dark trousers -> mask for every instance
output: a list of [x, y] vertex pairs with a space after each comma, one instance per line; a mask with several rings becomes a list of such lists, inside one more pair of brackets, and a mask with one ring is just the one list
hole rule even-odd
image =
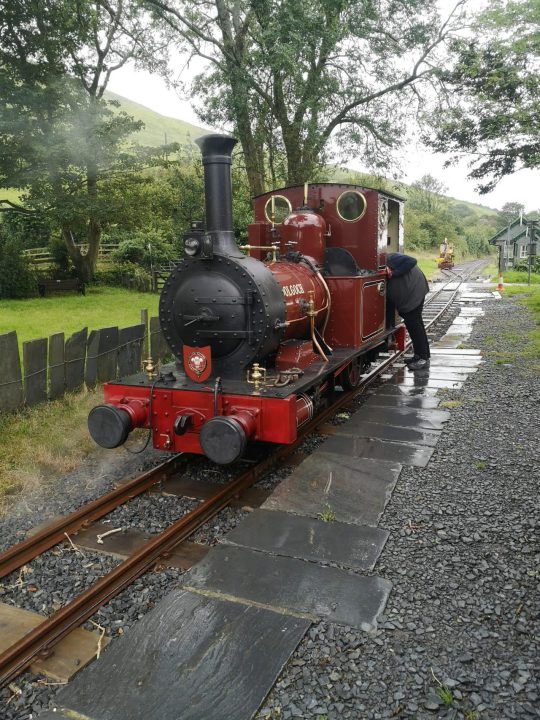
[[426, 360], [430, 358], [430, 354], [429, 343], [423, 321], [422, 316], [424, 301], [421, 304], [409, 312], [401, 314], [413, 345], [414, 353], [421, 358]]

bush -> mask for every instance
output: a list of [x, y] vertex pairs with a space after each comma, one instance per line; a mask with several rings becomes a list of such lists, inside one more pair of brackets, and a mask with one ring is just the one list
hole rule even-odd
[[44, 247], [48, 244], [51, 233], [51, 229], [47, 220], [43, 217], [39, 215], [19, 213], [14, 211], [5, 213], [3, 220], [4, 229], [9, 233], [9, 236], [17, 242], [21, 249], [26, 249]]
[[139, 265], [150, 271], [152, 267], [168, 263], [179, 255], [174, 247], [163, 238], [161, 234], [155, 231], [133, 232], [130, 237], [121, 241], [118, 248], [111, 255], [111, 259], [118, 263], [127, 263]]
[[37, 295], [37, 284], [35, 274], [31, 268], [28, 260], [22, 253], [21, 248], [17, 241], [11, 238], [0, 238], [0, 298], [25, 298]]
[[48, 246], [54, 261], [55, 268], [54, 275], [56, 276], [69, 274], [71, 267], [71, 263], [68, 250], [65, 242], [61, 237], [55, 236], [50, 239]]
[[96, 269], [94, 276], [94, 283], [98, 285], [103, 285], [127, 288], [143, 292], [147, 292], [151, 290], [151, 277], [149, 273], [140, 266], [129, 262], [117, 262], [108, 264], [105, 268]]
[[[529, 266], [528, 259], [524, 260], [522, 259], [514, 265], [514, 271], [528, 272]], [[540, 273], [540, 256], [533, 256], [531, 264], [531, 271], [535, 273]]]

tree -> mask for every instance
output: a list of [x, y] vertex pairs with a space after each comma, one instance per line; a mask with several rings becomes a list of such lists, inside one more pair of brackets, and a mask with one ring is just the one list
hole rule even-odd
[[453, 163], [463, 155], [472, 156], [470, 177], [479, 181], [478, 190], [482, 193], [490, 192], [501, 178], [523, 168], [536, 168], [540, 166], [540, 0], [498, 0], [491, 3], [490, 9], [480, 15], [474, 27], [475, 36], [470, 39], [457, 41], [455, 45], [456, 61], [452, 70], [442, 74], [443, 81], [455, 91], [450, 97], [459, 97], [459, 105], [441, 106], [433, 116], [437, 132], [429, 141], [437, 151], [454, 153]]
[[[16, 0], [0, 0], [0, 96], [2, 100], [0, 122], [0, 188], [14, 187], [22, 190], [22, 201], [16, 203], [0, 198], [0, 210], [38, 215], [49, 220], [60, 231], [76, 269], [82, 279], [89, 280], [94, 272], [103, 228], [118, 213], [118, 201], [114, 195], [102, 192], [105, 185], [143, 182], [133, 171], [152, 161], [152, 154], [129, 145], [129, 137], [142, 126], [103, 98], [110, 74], [130, 60], [143, 61], [149, 46], [148, 18], [135, 1], [113, 0], [30, 0], [22, 4]], [[83, 253], [77, 241], [87, 242], [88, 251]]]
[[263, 193], [269, 174], [274, 184], [282, 179], [290, 185], [314, 178], [327, 154], [336, 153], [342, 158], [358, 153], [370, 167], [381, 167], [403, 136], [406, 117], [418, 111], [423, 85], [435, 81], [440, 51], [457, 26], [464, 1], [458, 0], [448, 21], [440, 23], [434, 0], [324, 0], [300, 3], [296, 0], [184, 0], [144, 0], [176, 33], [184, 49], [208, 61], [208, 66], [195, 83], [192, 90], [202, 98], [200, 117], [210, 123], [231, 126], [240, 138], [252, 194]]
[[522, 216], [525, 210], [525, 206], [518, 202], [506, 202], [498, 213], [498, 223], [500, 227], [505, 227], [521, 216]]
[[409, 203], [412, 209], [431, 214], [435, 214], [448, 208], [448, 200], [444, 195], [448, 188], [442, 182], [438, 180], [432, 175], [426, 174], [412, 184], [409, 191]]

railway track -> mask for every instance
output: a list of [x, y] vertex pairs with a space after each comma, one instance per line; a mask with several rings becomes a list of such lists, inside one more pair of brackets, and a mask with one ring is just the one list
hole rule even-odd
[[[295, 443], [281, 447], [241, 472], [212, 495], [161, 533], [153, 538], [88, 589], [52, 615], [0, 655], [0, 687], [7, 685], [36, 659], [48, 657], [56, 644], [91, 617], [95, 612], [163, 558], [237, 498], [248, 488], [295, 454], [305, 439], [377, 380], [403, 353], [397, 352], [381, 358], [381, 362], [363, 377], [358, 387], [350, 391], [341, 393], [307, 425], [303, 426]], [[53, 523], [0, 555], [0, 578], [5, 576], [78, 531], [87, 527], [113, 510], [187, 467], [187, 456], [175, 456], [160, 465]], [[483, 262], [467, 265], [453, 273], [453, 277], [428, 297], [424, 314], [427, 329], [433, 327], [452, 306], [462, 284], [481, 268]]]

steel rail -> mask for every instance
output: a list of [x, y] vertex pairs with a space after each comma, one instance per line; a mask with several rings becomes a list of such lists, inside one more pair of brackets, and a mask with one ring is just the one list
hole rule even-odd
[[51, 654], [53, 646], [94, 614], [99, 607], [112, 599], [155, 564], [162, 557], [183, 541], [224, 508], [237, 496], [290, 455], [294, 453], [309, 434], [367, 387], [401, 353], [397, 353], [387, 359], [363, 380], [359, 387], [344, 393], [302, 428], [294, 444], [281, 446], [273, 453], [253, 467], [243, 472], [212, 497], [184, 516], [165, 531], [150, 541], [88, 589], [35, 628], [0, 655], [0, 687], [4, 687], [28, 667], [36, 657], [46, 658]]
[[[212, 497], [203, 502], [141, 548], [102, 578], [93, 586], [75, 598], [0, 655], [0, 687], [4, 687], [28, 667], [36, 657], [48, 657], [55, 645], [94, 614], [98, 608], [113, 598], [149, 569], [161, 558], [170, 553], [175, 546], [186, 539], [229, 504], [235, 498], [298, 449], [308, 435], [314, 431], [341, 408], [360, 394], [403, 354], [404, 350], [389, 355], [368, 374], [364, 375], [358, 387], [342, 393], [313, 419], [302, 428], [296, 441], [290, 445], [281, 446], [273, 453], [234, 479]], [[137, 489], [141, 478], [137, 478], [127, 486], [127, 490]], [[460, 283], [448, 302], [445, 309], [451, 304], [459, 288]], [[159, 466], [154, 472], [162, 470], [164, 466]], [[175, 457], [163, 465], [174, 462]]]
[[20, 567], [65, 539], [66, 535], [72, 534], [140, 494], [178, 470], [187, 461], [183, 455], [176, 455], [127, 483], [83, 506], [74, 512], [51, 523], [35, 534], [29, 537], [0, 554], [0, 579]]
[[[483, 263], [475, 263], [470, 269], [465, 277], [457, 276], [460, 278], [450, 280], [432, 296], [426, 304], [424, 308], [429, 309], [430, 306], [439, 295], [444, 292], [450, 292], [452, 293], [445, 305], [437, 314], [426, 323], [426, 328], [431, 327], [448, 309], [453, 302], [454, 299], [458, 293], [462, 285], [478, 267], [481, 267]], [[458, 282], [457, 286], [453, 291], [445, 290], [446, 286]]]

